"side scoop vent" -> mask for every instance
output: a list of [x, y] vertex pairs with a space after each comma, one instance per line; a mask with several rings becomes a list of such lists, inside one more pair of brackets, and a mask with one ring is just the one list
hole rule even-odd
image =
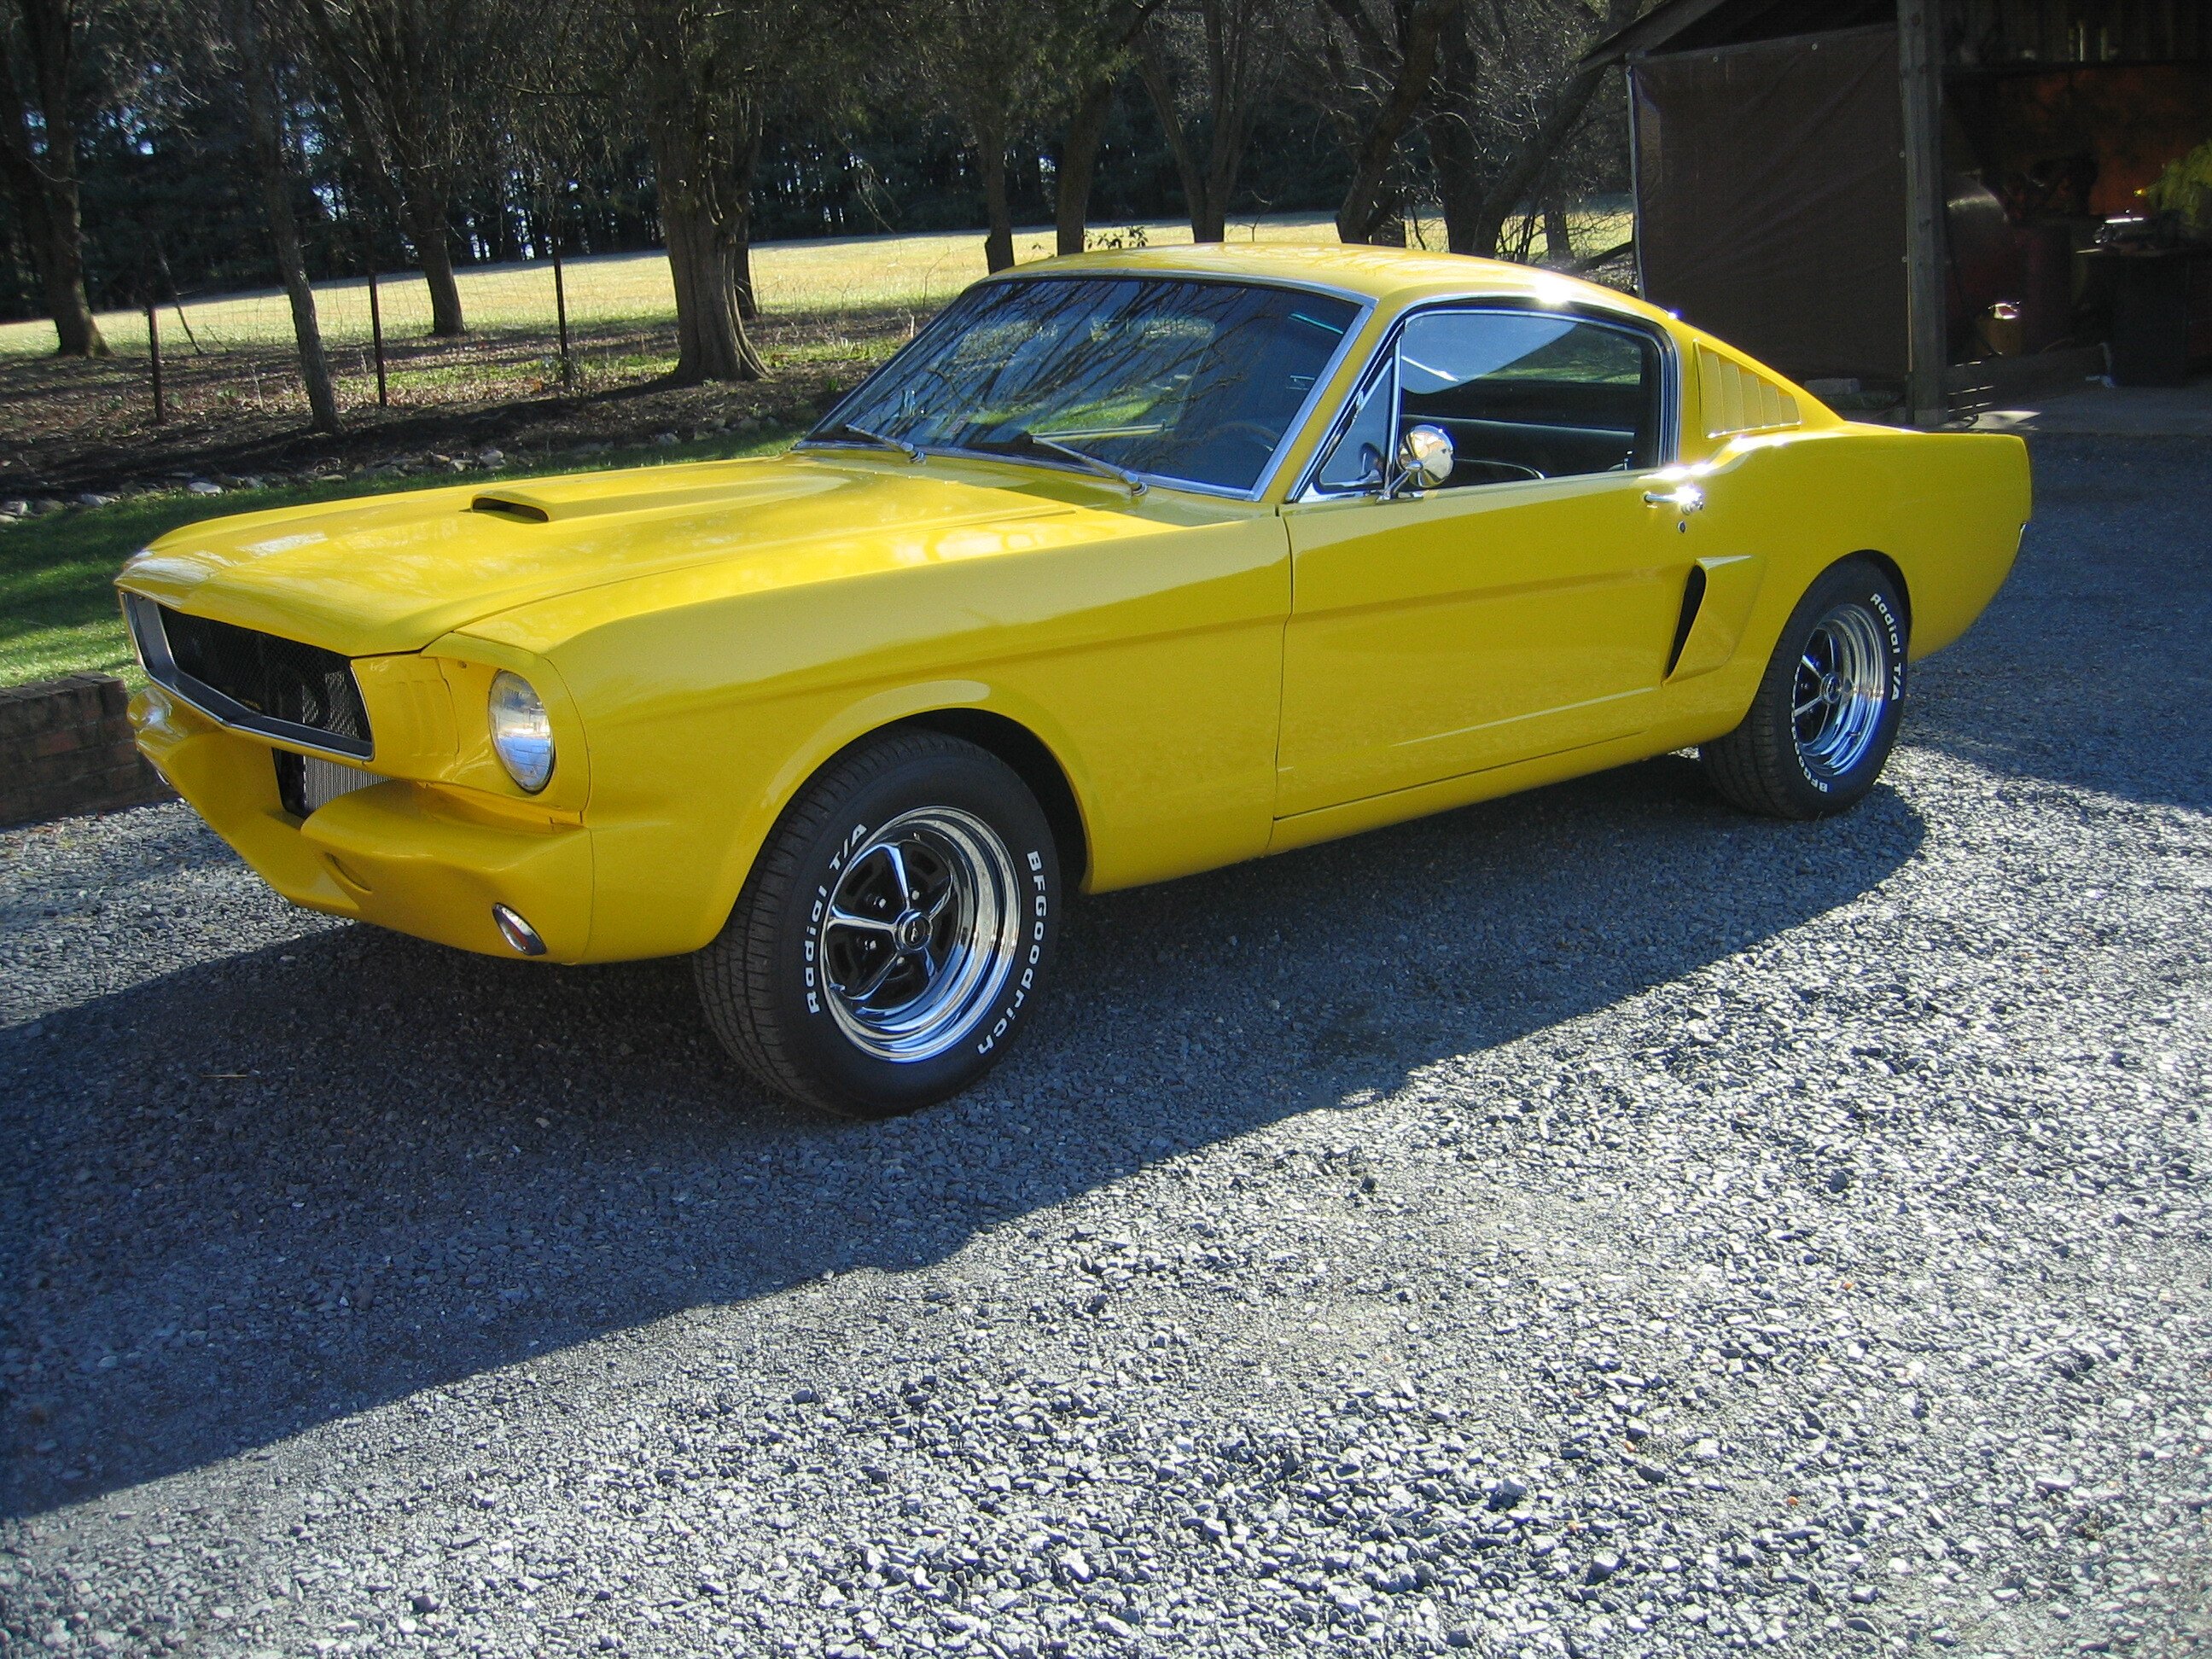
[[520, 522], [547, 523], [551, 516], [545, 508], [533, 502], [491, 495], [480, 495], [471, 501], [469, 510], [475, 513], [487, 514]]
[[1706, 572], [1702, 564], [1692, 564], [1689, 570], [1677, 623], [1663, 678], [1671, 677], [1679, 665], [1685, 647], [1703, 604], [1708, 584]]

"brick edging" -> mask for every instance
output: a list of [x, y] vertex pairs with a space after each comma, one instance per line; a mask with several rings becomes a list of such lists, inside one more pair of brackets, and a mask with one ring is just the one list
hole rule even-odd
[[108, 674], [77, 673], [56, 680], [0, 689], [0, 826], [112, 810], [173, 798], [173, 793], [135, 748], [127, 713], [127, 690], [122, 680]]

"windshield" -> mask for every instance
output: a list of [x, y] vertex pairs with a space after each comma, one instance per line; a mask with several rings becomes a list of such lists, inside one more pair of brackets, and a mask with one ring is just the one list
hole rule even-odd
[[1358, 313], [1356, 305], [1335, 297], [1258, 285], [1176, 279], [1069, 276], [1006, 281], [969, 289], [933, 325], [843, 402], [815, 430], [817, 440], [855, 428], [926, 449], [1001, 450], [1049, 459], [1025, 440], [1042, 440], [1131, 471], [1241, 493], [1254, 489]]

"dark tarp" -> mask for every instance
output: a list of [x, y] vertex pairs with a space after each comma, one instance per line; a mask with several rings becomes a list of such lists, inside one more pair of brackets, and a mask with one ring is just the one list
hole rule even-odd
[[1896, 30], [1885, 27], [1632, 60], [1638, 203], [1638, 245], [1645, 296], [1795, 378], [1852, 376], [1900, 380], [1908, 373], [1902, 119]]

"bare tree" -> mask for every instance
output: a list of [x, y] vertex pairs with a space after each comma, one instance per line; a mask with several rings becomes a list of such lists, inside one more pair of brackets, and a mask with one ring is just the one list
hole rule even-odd
[[211, 43], [245, 111], [252, 164], [292, 319], [302, 378], [309, 401], [312, 429], [332, 434], [340, 429], [340, 415], [319, 326], [315, 295], [307, 273], [294, 207], [294, 143], [286, 128], [283, 88], [287, 44], [270, 0], [222, 0], [219, 39]]
[[1085, 249], [1089, 205], [1094, 183], [1097, 157], [1117, 85], [1130, 63], [1132, 45], [1164, 0], [1109, 0], [1103, 5], [1076, 0], [1079, 9], [1067, 65], [1076, 90], [1069, 102], [1055, 162], [1056, 252], [1062, 255], [1079, 253]]
[[57, 331], [58, 356], [104, 356], [110, 354], [90, 309], [85, 276], [79, 172], [80, 124], [87, 113], [88, 7], [79, 0], [0, 0], [0, 185], [4, 185], [40, 276], [47, 307]]
[[1014, 264], [1006, 150], [1018, 128], [1049, 100], [1059, 76], [1056, 49], [1066, 40], [1065, 18], [1059, 8], [1024, 0], [933, 0], [909, 14], [908, 26], [925, 82], [942, 108], [957, 123], [970, 144], [984, 191], [988, 227], [985, 246], [987, 265], [994, 272]]
[[325, 72], [335, 88], [353, 148], [388, 203], [421, 263], [432, 303], [432, 334], [448, 337], [466, 331], [449, 245], [452, 202], [464, 177], [480, 168], [500, 124], [505, 79], [495, 70], [507, 57], [524, 11], [491, 0], [300, 0]]
[[1339, 237], [1346, 243], [1372, 242], [1401, 221], [1403, 204], [1401, 146], [1429, 102], [1446, 31], [1456, 20], [1466, 0], [1315, 0], [1315, 28], [1301, 55], [1305, 95], [1334, 127], [1352, 161], [1352, 175], [1335, 219]]
[[821, 19], [793, 0], [635, 0], [638, 82], [678, 309], [678, 381], [765, 380], [769, 372], [744, 326], [750, 288], [750, 196], [770, 109], [785, 100]]
[[1445, 36], [1429, 136], [1450, 250], [1455, 252], [1496, 256], [1510, 220], [1534, 205], [1545, 214], [1547, 252], [1555, 259], [1568, 256], [1564, 207], [1555, 191], [1537, 201], [1607, 71], [1580, 64], [1581, 56], [1599, 37], [1626, 26], [1645, 7], [1644, 0], [1498, 0], [1494, 4], [1463, 8]]
[[1227, 214], [1249, 140], [1257, 100], [1273, 75], [1281, 40], [1284, 0], [1184, 0], [1154, 16], [1139, 37], [1139, 65], [1180, 174], [1195, 243], [1219, 242], [1224, 236]]

